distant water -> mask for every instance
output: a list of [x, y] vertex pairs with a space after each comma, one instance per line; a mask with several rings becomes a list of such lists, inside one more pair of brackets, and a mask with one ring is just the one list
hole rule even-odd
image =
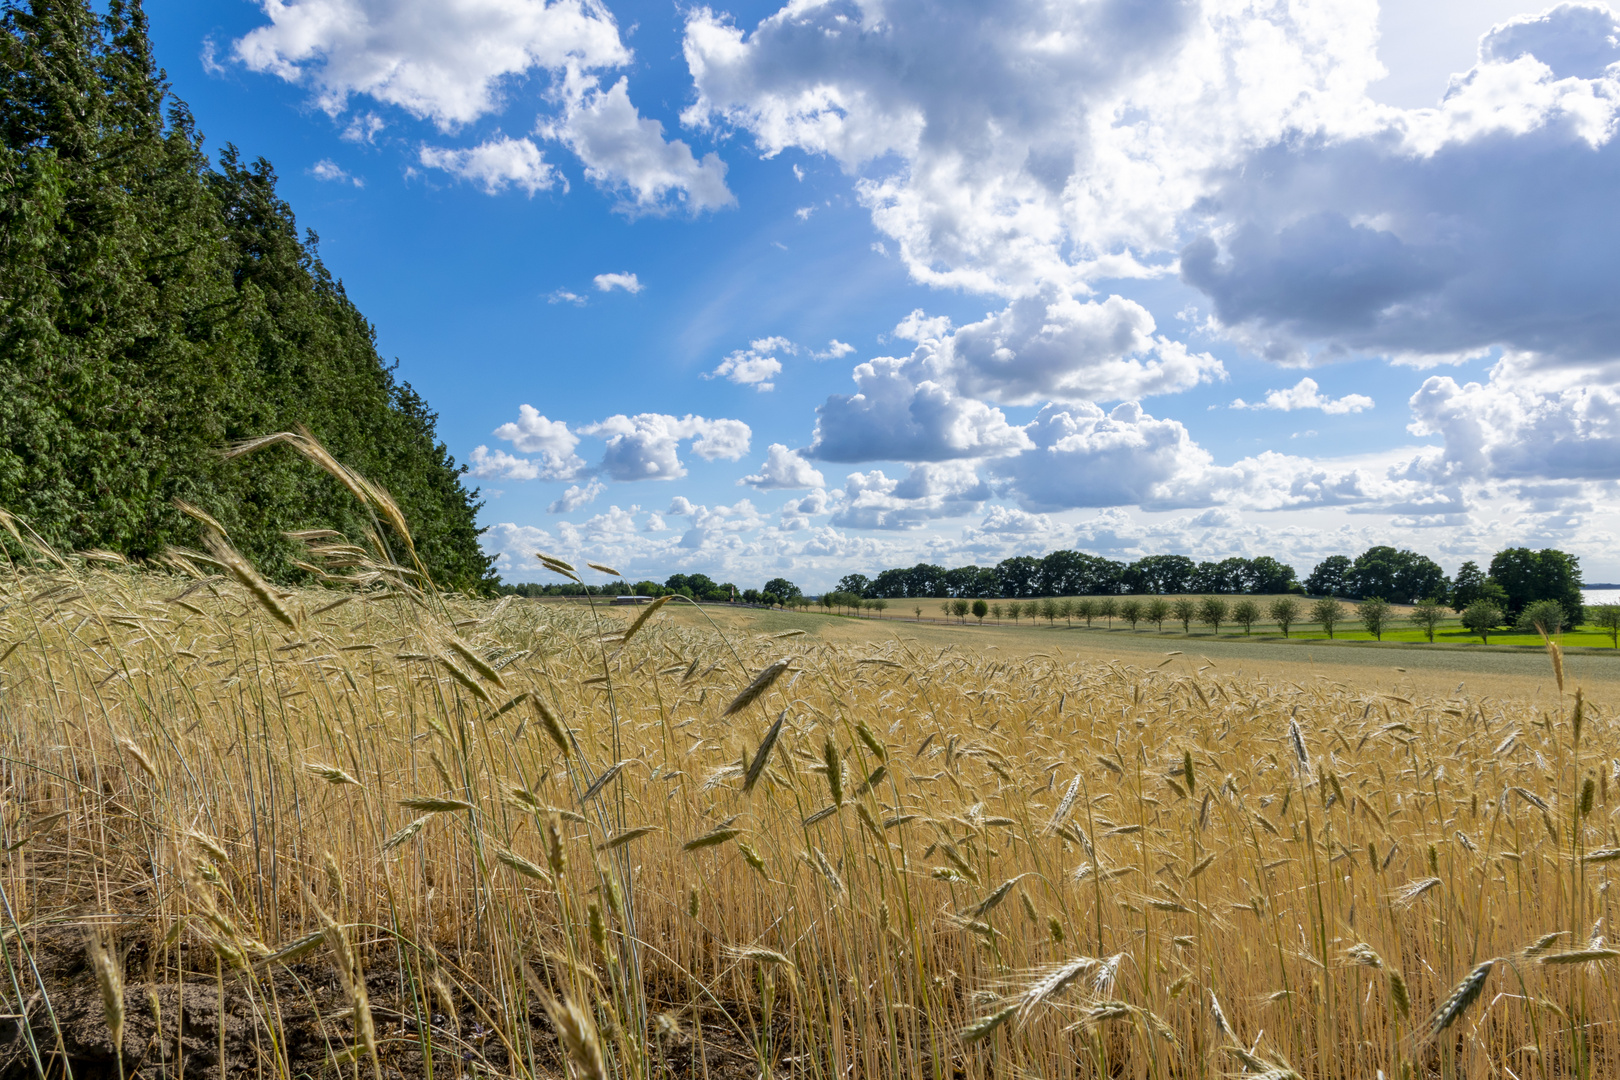
[[1620, 589], [1584, 589], [1583, 594], [1583, 603], [1588, 604], [1620, 604]]

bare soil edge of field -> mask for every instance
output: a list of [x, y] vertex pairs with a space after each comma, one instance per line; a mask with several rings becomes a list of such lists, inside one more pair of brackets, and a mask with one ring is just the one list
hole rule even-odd
[[[124, 982], [123, 1080], [145, 1077], [217, 1080], [261, 1074], [272, 1039], [280, 1039], [296, 1078], [320, 1080], [371, 1076], [368, 1064], [337, 1066], [332, 1056], [356, 1042], [351, 1009], [333, 966], [317, 956], [261, 973], [257, 995], [249, 992], [240, 976], [226, 972], [222, 985], [209, 967], [187, 971], [183, 983], [172, 968], [145, 981], [140, 973], [153, 942], [141, 935], [137, 919], [131, 942], [123, 951]], [[37, 993], [20, 1016], [0, 1017], [0, 1080], [23, 1080], [40, 1076], [19, 1019], [25, 1019], [47, 1076], [64, 1076], [64, 1060], [74, 1080], [120, 1080], [119, 1062], [81, 933], [67, 929], [42, 933], [29, 956], [45, 981], [49, 1002]], [[397, 965], [374, 958], [364, 971], [384, 1080], [515, 1075], [508, 1051], [483, 1023], [488, 1014], [463, 997], [458, 1016], [432, 1015], [433, 1039], [423, 1039], [409, 991]], [[650, 1010], [680, 1014], [675, 1033], [649, 1033], [650, 1049], [662, 1076], [733, 1080], [757, 1080], [760, 1068], [755, 1048], [739, 1037], [734, 1027], [708, 1015], [713, 1009], [694, 1005], [675, 987], [648, 985]], [[536, 1075], [567, 1078], [570, 1074], [550, 1018], [535, 1004], [526, 1017]], [[792, 1051], [785, 1039], [772, 1039], [777, 1064]], [[739, 1017], [750, 1011], [740, 1003], [722, 1002]], [[274, 1033], [264, 1020], [267, 1009], [278, 1013]], [[424, 1047], [433, 1044], [431, 1069]]]

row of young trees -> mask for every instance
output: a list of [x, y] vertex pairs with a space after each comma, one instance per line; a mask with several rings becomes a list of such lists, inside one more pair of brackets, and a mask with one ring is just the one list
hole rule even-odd
[[1430, 599], [1461, 612], [1477, 600], [1485, 598], [1516, 619], [1528, 604], [1550, 600], [1562, 606], [1566, 626], [1581, 621], [1581, 574], [1577, 557], [1555, 549], [1510, 548], [1495, 554], [1486, 571], [1470, 560], [1452, 580], [1434, 560], [1413, 551], [1380, 545], [1354, 557], [1335, 555], [1320, 562], [1302, 583], [1293, 568], [1270, 556], [1197, 563], [1181, 555], [1156, 555], [1125, 563], [1071, 550], [1055, 551], [1042, 558], [1023, 556], [1003, 560], [994, 567], [966, 566], [948, 570], [931, 564], [885, 570], [873, 578], [857, 573], [842, 577], [835, 592], [866, 599], [1018, 599], [1061, 596], [1291, 594], [1408, 604]]
[[[1082, 619], [1088, 627], [1104, 620], [1111, 629], [1116, 618], [1134, 629], [1147, 622], [1162, 632], [1166, 622], [1177, 624], [1188, 634], [1194, 621], [1218, 633], [1223, 625], [1240, 625], [1248, 635], [1257, 623], [1272, 622], [1287, 638], [1296, 625], [1317, 625], [1332, 640], [1338, 627], [1354, 620], [1380, 642], [1383, 633], [1403, 622], [1423, 630], [1430, 643], [1451, 614], [1443, 602], [1431, 598], [1417, 602], [1404, 617], [1383, 598], [1368, 598], [1351, 607], [1335, 597], [1324, 597], [1308, 602], [1293, 596], [1278, 596], [1264, 605], [1249, 597], [1232, 602], [1220, 596], [1182, 597], [1171, 599], [1104, 596], [1015, 601], [956, 598], [942, 601], [938, 610], [965, 623], [970, 614], [982, 624], [986, 618], [1018, 624], [1019, 619], [1075, 622]], [[1462, 610], [1462, 625], [1488, 643], [1490, 634], [1510, 623], [1517, 631], [1555, 634], [1574, 625], [1566, 621], [1560, 603], [1547, 599], [1527, 605], [1515, 621], [1491, 599], [1477, 599]], [[824, 608], [881, 613], [890, 605], [885, 598], [863, 598], [851, 592], [831, 592], [820, 598]], [[1620, 648], [1620, 605], [1596, 605], [1590, 612], [1594, 624], [1608, 632], [1615, 646]], [[905, 604], [920, 621], [926, 606], [918, 599]]]

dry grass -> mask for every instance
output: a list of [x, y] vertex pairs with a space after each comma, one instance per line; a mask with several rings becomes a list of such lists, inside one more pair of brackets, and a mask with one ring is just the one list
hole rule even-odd
[[90, 955], [103, 992], [129, 996], [120, 1064], [156, 1077], [185, 1071], [168, 1041], [186, 988], [246, 1000], [260, 1032], [249, 1066], [260, 1076], [296, 1076], [294, 1016], [316, 1015], [327, 1065], [354, 1076], [380, 1072], [644, 1077], [705, 1069], [709, 1057], [676, 1051], [710, 1038], [752, 1057], [737, 1073], [820, 1077], [1135, 1076], [1620, 1076], [1618, 968], [1606, 938], [1620, 846], [1611, 818], [1620, 735], [1604, 702], [1536, 708], [1511, 700], [1373, 695], [1330, 684], [949, 649], [721, 633], [656, 614], [632, 626], [618, 611], [438, 596], [378, 554], [353, 550], [354, 591], [257, 594], [263, 586], [225, 556], [176, 555], [191, 578], [39, 554], [0, 575], [0, 705], [6, 1013], [17, 1016], [7, 1070], [61, 1075], [75, 1051], [50, 1018], [61, 989], [38, 965], [59, 935], [100, 934]]

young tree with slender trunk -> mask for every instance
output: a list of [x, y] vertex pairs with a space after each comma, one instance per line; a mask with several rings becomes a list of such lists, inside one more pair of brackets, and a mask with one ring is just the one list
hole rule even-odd
[[1287, 639], [1292, 624], [1298, 620], [1300, 615], [1300, 603], [1292, 597], [1279, 597], [1271, 602], [1268, 609], [1268, 615], [1279, 627]]
[[1258, 604], [1250, 599], [1243, 599], [1234, 604], [1232, 610], [1232, 620], [1243, 626], [1246, 637], [1250, 634], [1253, 623], [1259, 620], [1261, 613]]
[[1462, 624], [1469, 630], [1480, 635], [1484, 644], [1488, 644], [1488, 634], [1503, 622], [1506, 616], [1503, 610], [1492, 601], [1481, 599], [1473, 602], [1462, 612]]
[[1345, 613], [1344, 605], [1332, 597], [1325, 597], [1316, 601], [1311, 608], [1311, 620], [1321, 625], [1328, 638], [1332, 640], [1335, 626], [1344, 619]]
[[1428, 642], [1433, 643], [1436, 632], [1447, 616], [1446, 606], [1437, 599], [1430, 598], [1419, 602], [1415, 605], [1409, 617], [1410, 621], [1425, 632]]
[[1371, 597], [1357, 604], [1357, 615], [1367, 631], [1380, 641], [1383, 630], [1388, 626], [1391, 618], [1391, 605], [1385, 600], [1379, 597]]
[[1198, 615], [1198, 603], [1189, 597], [1182, 597], [1176, 599], [1171, 606], [1171, 612], [1176, 620], [1182, 624], [1184, 634], [1190, 633], [1190, 624]]
[[1156, 597], [1148, 602], [1145, 614], [1146, 619], [1154, 623], [1158, 632], [1162, 633], [1162, 624], [1172, 613], [1170, 603], [1161, 597]]
[[1212, 627], [1212, 632], [1218, 636], [1221, 625], [1226, 619], [1229, 613], [1228, 604], [1224, 599], [1214, 596], [1206, 596], [1199, 602], [1198, 611], [1200, 621]]
[[1611, 636], [1611, 640], [1615, 648], [1620, 649], [1620, 605], [1610, 604], [1594, 605], [1590, 610], [1593, 624], [1609, 632]]

